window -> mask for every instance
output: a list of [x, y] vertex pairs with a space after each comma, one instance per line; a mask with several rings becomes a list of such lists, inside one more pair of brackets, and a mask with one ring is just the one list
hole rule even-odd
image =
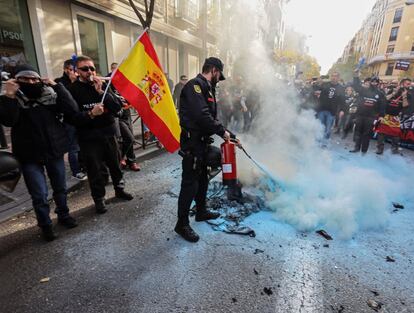
[[196, 23], [199, 16], [199, 1], [197, 0], [175, 0], [175, 16], [181, 18], [182, 18], [192, 23]]
[[395, 48], [395, 45], [389, 45], [387, 48], [386, 54], [387, 53], [388, 54], [389, 53], [393, 53]]
[[0, 68], [6, 70], [10, 63], [28, 63], [36, 68], [38, 67], [37, 62], [32, 34], [26, 1], [24, 0], [0, 0]]
[[78, 15], [77, 17], [79, 28], [79, 33], [81, 45], [82, 54], [86, 55], [92, 58], [98, 73], [102, 75], [106, 75], [108, 71], [107, 55], [105, 37], [104, 24], [100, 22]]
[[389, 41], [396, 41], [398, 34], [399, 27], [394, 27], [391, 29], [391, 33], [390, 36]]
[[393, 74], [394, 65], [396, 64], [392, 63], [389, 63], [385, 74], [387, 76], [392, 76]]
[[396, 10], [395, 13], [393, 23], [397, 23], [401, 22], [403, 13], [403, 8], [400, 8]]

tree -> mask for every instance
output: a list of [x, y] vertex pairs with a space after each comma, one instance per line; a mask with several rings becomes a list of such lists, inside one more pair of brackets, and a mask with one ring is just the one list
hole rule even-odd
[[[352, 54], [348, 59], [346, 63], [341, 62], [340, 60], [334, 64], [328, 72], [329, 75], [333, 72], [338, 72], [341, 76], [341, 78], [345, 81], [350, 81], [353, 79], [354, 73], [360, 58], [358, 54]], [[361, 76], [363, 77], [367, 77], [373, 75], [367, 67], [361, 69]]]
[[283, 66], [294, 66], [298, 69], [303, 72], [303, 76], [307, 79], [310, 79], [315, 76], [320, 76], [320, 67], [316, 59], [306, 54], [302, 54], [296, 51], [292, 50], [280, 50], [275, 53], [274, 59], [277, 63]]
[[148, 0], [144, 0], [145, 10], [145, 19], [139, 10], [134, 2], [134, 0], [128, 0], [132, 8], [140, 21], [141, 24], [144, 29], [148, 28], [149, 31], [152, 22], [154, 9], [155, 4], [155, 0], [149, 0], [148, 4]]

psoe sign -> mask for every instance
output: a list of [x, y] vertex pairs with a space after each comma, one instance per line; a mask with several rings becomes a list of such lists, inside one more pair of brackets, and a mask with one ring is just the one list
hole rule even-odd
[[3, 29], [1, 29], [1, 33], [3, 40], [13, 40], [22, 41], [24, 40], [23, 35], [22, 33], [10, 31]]

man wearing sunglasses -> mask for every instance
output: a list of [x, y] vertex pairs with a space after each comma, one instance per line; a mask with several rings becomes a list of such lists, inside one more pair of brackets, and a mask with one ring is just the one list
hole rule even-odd
[[92, 197], [95, 203], [95, 209], [98, 214], [102, 214], [106, 212], [105, 204], [104, 200], [105, 196], [105, 178], [102, 169], [104, 164], [108, 167], [112, 180], [115, 191], [115, 196], [120, 199], [129, 200], [133, 199], [132, 195], [124, 191], [124, 182], [121, 169], [116, 138], [115, 115], [121, 110], [122, 106], [121, 102], [109, 91], [103, 100], [104, 90], [103, 83], [96, 75], [96, 70], [93, 60], [86, 56], [78, 56], [76, 63], [77, 72], [79, 76], [78, 80], [68, 87], [68, 88], [78, 105], [80, 111], [89, 113], [90, 122], [84, 126], [77, 127], [79, 143], [86, 166]]

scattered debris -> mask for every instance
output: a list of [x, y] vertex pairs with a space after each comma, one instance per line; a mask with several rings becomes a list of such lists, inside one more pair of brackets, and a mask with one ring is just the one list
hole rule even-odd
[[[232, 234], [247, 235], [254, 238], [256, 235], [253, 229], [243, 224], [243, 220], [252, 214], [267, 209], [264, 200], [260, 197], [243, 192], [243, 198], [237, 201], [232, 201], [227, 198], [226, 190], [220, 181], [212, 181], [209, 185], [207, 199], [207, 207], [220, 213], [220, 219], [206, 221], [211, 225], [214, 230]], [[195, 205], [190, 211], [190, 216], [194, 216], [196, 211]], [[170, 190], [169, 195], [173, 194]]]
[[40, 281], [40, 283], [45, 283], [50, 281], [50, 278], [48, 277], [44, 277], [46, 278], [42, 278]]
[[171, 238], [167, 237], [167, 241], [171, 240], [169, 239]]
[[394, 202], [391, 204], [395, 207], [393, 208], [400, 209], [404, 209], [404, 205], [401, 204], [396, 202]]
[[265, 293], [269, 296], [273, 294], [272, 288], [270, 286], [269, 288], [265, 287], [263, 289], [264, 293]]
[[323, 247], [328, 248], [329, 248], [329, 244], [324, 244]]
[[377, 291], [373, 290], [369, 291], [375, 296], [379, 296], [379, 293]]
[[237, 301], [237, 299], [233, 297], [232, 300], [233, 303], [236, 303]]
[[257, 275], [259, 275], [258, 271], [254, 268], [253, 271], [254, 269], [254, 274]]
[[327, 240], [333, 240], [333, 238], [324, 230], [320, 230], [316, 231], [316, 233], [322, 236]]
[[259, 249], [255, 249], [254, 254], [264, 253], [264, 250]]
[[367, 303], [369, 307], [370, 307], [377, 312], [380, 310], [383, 304], [379, 302], [377, 302], [374, 300], [368, 300]]
[[393, 257], [387, 256], [386, 258], [386, 262], [395, 262], [395, 259]]

